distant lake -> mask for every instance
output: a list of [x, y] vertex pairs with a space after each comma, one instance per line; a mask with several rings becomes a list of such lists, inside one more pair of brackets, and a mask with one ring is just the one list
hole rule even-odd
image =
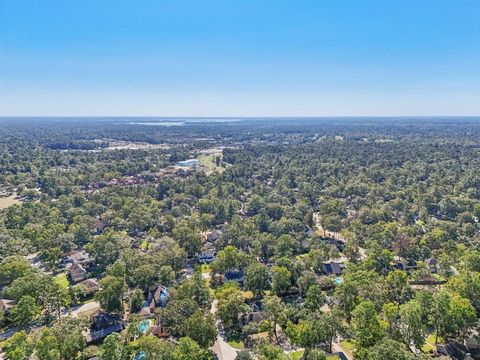
[[140, 122], [130, 121], [129, 124], [137, 125], [154, 126], [182, 126], [187, 125], [190, 123], [226, 123], [242, 121], [243, 119], [219, 118], [207, 119], [201, 118], [195, 119], [188, 119], [177, 121], [171, 120], [173, 121], [158, 121]]
[[181, 126], [185, 125], [185, 121], [163, 121], [159, 122], [129, 122], [129, 124], [137, 125], [156, 126]]

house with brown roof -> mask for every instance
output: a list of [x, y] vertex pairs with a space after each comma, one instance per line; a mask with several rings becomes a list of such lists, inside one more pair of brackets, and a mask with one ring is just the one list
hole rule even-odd
[[0, 311], [3, 312], [7, 312], [16, 306], [16, 302], [14, 300], [4, 299], [0, 299]]
[[223, 231], [219, 230], [214, 230], [206, 233], [204, 237], [206, 241], [210, 242], [214, 242], [219, 239], [223, 236]]
[[150, 327], [148, 330], [148, 334], [154, 335], [160, 338], [164, 338], [169, 336], [170, 335], [166, 332], [161, 324], [157, 325], [155, 325]]
[[85, 280], [87, 277], [87, 271], [79, 264], [74, 264], [70, 267], [69, 272], [70, 276], [73, 283], [76, 283]]
[[96, 280], [94, 279], [87, 279], [85, 280], [80, 282], [78, 285], [84, 286], [86, 295], [90, 295], [95, 293], [95, 292], [99, 290], [99, 286]]
[[164, 307], [166, 304], [170, 296], [167, 287], [160, 285], [154, 287], [149, 293], [148, 297], [148, 301], [150, 309], [153, 312], [156, 307]]

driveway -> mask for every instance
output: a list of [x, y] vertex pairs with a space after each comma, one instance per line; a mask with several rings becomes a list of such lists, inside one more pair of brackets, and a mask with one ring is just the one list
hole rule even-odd
[[86, 303], [76, 308], [75, 308], [65, 315], [70, 314], [73, 318], [77, 318], [79, 315], [83, 315], [88, 317], [94, 314], [100, 310], [100, 304], [96, 301], [92, 301], [87, 303]]
[[[226, 342], [222, 332], [221, 324], [219, 320], [216, 321], [217, 329], [218, 333], [217, 338], [214, 344], [210, 349], [216, 354], [219, 360], [235, 360], [238, 350], [234, 348]], [[217, 309], [218, 300], [213, 300], [210, 312], [215, 316]]]

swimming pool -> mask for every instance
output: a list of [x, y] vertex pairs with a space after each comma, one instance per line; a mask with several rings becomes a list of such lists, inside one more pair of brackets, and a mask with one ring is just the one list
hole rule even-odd
[[150, 321], [148, 320], [143, 320], [138, 326], [139, 331], [145, 334], [150, 326]]
[[134, 360], [146, 360], [147, 356], [146, 358], [146, 353], [144, 351], [140, 351], [134, 358]]

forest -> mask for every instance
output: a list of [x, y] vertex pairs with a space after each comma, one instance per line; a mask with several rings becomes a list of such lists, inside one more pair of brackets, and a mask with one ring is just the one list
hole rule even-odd
[[0, 357], [9, 360], [210, 360], [345, 360], [480, 359], [480, 118], [303, 118], [195, 119], [121, 118], [5, 118], [0, 118]]

